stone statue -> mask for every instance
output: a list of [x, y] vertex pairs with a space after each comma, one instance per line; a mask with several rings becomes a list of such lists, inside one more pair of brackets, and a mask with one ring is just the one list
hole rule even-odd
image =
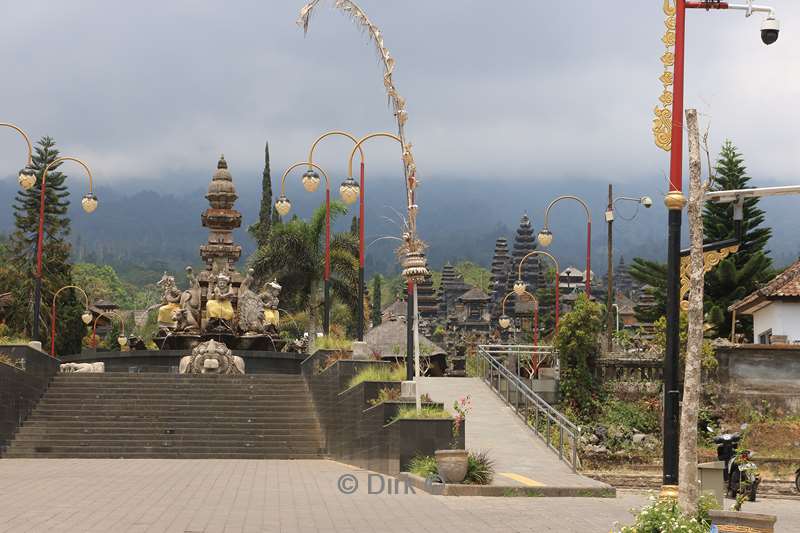
[[245, 366], [243, 358], [233, 355], [231, 351], [224, 343], [215, 341], [212, 339], [196, 346], [192, 351], [192, 355], [181, 358], [179, 368], [180, 374], [204, 374], [208, 373], [221, 374], [245, 374]]
[[177, 288], [174, 277], [165, 272], [161, 279], [156, 285], [163, 290], [162, 303], [158, 311], [158, 325], [163, 328], [174, 329], [176, 324], [172, 314], [181, 308], [180, 304], [182, 295], [181, 291]]
[[265, 285], [263, 291], [259, 294], [259, 298], [264, 302], [264, 321], [267, 326], [272, 326], [276, 331], [279, 324], [279, 310], [278, 312], [279, 301], [278, 297], [282, 289], [281, 285], [274, 280]]
[[189, 282], [189, 289], [181, 292], [177, 287], [174, 277], [165, 272], [157, 286], [163, 289], [162, 304], [159, 308], [158, 315], [158, 324], [160, 328], [169, 330], [198, 332], [200, 316], [200, 285], [193, 273], [193, 268], [190, 266], [186, 268], [187, 278]]
[[239, 328], [246, 335], [255, 335], [267, 333], [277, 333], [278, 318], [277, 320], [278, 295], [282, 287], [274, 281], [266, 285], [262, 293], [256, 294], [251, 288], [253, 281], [253, 269], [249, 269], [247, 276], [240, 284], [237, 307]]
[[234, 293], [230, 281], [230, 277], [221, 273], [215, 276], [214, 283], [209, 285], [206, 306], [206, 310], [209, 321], [208, 325], [209, 329], [230, 329], [230, 322], [234, 317], [234, 309], [231, 301], [234, 297]]
[[65, 373], [105, 373], [105, 367], [104, 362], [96, 362], [94, 363], [65, 363], [60, 365], [60, 372]]

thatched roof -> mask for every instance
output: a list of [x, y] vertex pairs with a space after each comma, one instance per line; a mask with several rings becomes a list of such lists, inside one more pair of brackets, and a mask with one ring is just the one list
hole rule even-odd
[[[388, 320], [369, 330], [365, 335], [364, 340], [367, 344], [371, 352], [378, 353], [383, 356], [398, 355], [405, 355], [407, 338], [406, 335], [406, 322], [403, 320]], [[420, 334], [419, 339], [421, 355], [435, 355], [446, 354], [445, 350], [438, 346], [422, 335]]]

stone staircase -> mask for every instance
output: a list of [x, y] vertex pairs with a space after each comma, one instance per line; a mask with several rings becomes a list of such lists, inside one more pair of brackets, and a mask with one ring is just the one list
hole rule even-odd
[[58, 374], [34, 410], [18, 431], [4, 456], [10, 458], [203, 458], [302, 459], [325, 458], [320, 430], [304, 379], [301, 375], [259, 374], [243, 376], [108, 373], [104, 374]]

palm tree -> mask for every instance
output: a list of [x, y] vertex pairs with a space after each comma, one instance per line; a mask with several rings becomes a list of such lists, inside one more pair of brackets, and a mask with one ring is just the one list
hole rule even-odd
[[[281, 298], [287, 308], [295, 310], [303, 309], [308, 312], [310, 334], [317, 334], [317, 316], [320, 306], [325, 260], [324, 250], [325, 222], [325, 205], [316, 208], [309, 222], [295, 216], [289, 222], [273, 225], [266, 243], [258, 248], [249, 261], [257, 278], [265, 281], [273, 275], [283, 287]], [[351, 310], [357, 309], [358, 293], [358, 239], [350, 232], [335, 233], [331, 239], [331, 270], [330, 285], [333, 296], [337, 298]], [[345, 205], [334, 201], [330, 206], [332, 219], [347, 212]]]

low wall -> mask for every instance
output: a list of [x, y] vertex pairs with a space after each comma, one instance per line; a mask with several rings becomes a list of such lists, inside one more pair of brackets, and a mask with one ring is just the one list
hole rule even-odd
[[[311, 356], [302, 364], [302, 370], [310, 389], [328, 452], [333, 459], [367, 469], [395, 476], [407, 466], [410, 459], [416, 455], [432, 455], [435, 450], [449, 448], [452, 438], [452, 423], [450, 419], [404, 420], [392, 421], [401, 405], [414, 405], [413, 402], [392, 401], [374, 405], [369, 404], [384, 387], [399, 388], [399, 382], [365, 382], [347, 389], [350, 380], [363, 366], [390, 365], [385, 362], [341, 360], [321, 372], [317, 357]], [[459, 442], [463, 448], [463, 430]]]
[[[90, 362], [104, 362], [106, 372], [152, 372], [177, 373], [180, 358], [190, 354], [183, 350], [134, 350], [129, 352], [109, 351], [100, 351], [94, 352], [86, 351], [79, 355], [62, 356], [62, 361], [79, 363]], [[244, 358], [246, 373], [250, 374], [269, 373], [300, 374], [300, 364], [306, 356], [305, 354], [265, 351], [247, 351], [233, 350], [233, 354]]]
[[60, 361], [51, 357], [47, 354], [23, 345], [7, 346], [0, 346], [0, 352], [14, 359], [22, 359], [24, 370], [0, 363], [0, 457], [17, 429], [32, 410], [46, 390], [52, 376], [57, 372]]
[[796, 413], [800, 413], [800, 346], [788, 345], [753, 345], [719, 346], [716, 353], [719, 364], [717, 377], [725, 394], [731, 398], [760, 402], [764, 400]]

